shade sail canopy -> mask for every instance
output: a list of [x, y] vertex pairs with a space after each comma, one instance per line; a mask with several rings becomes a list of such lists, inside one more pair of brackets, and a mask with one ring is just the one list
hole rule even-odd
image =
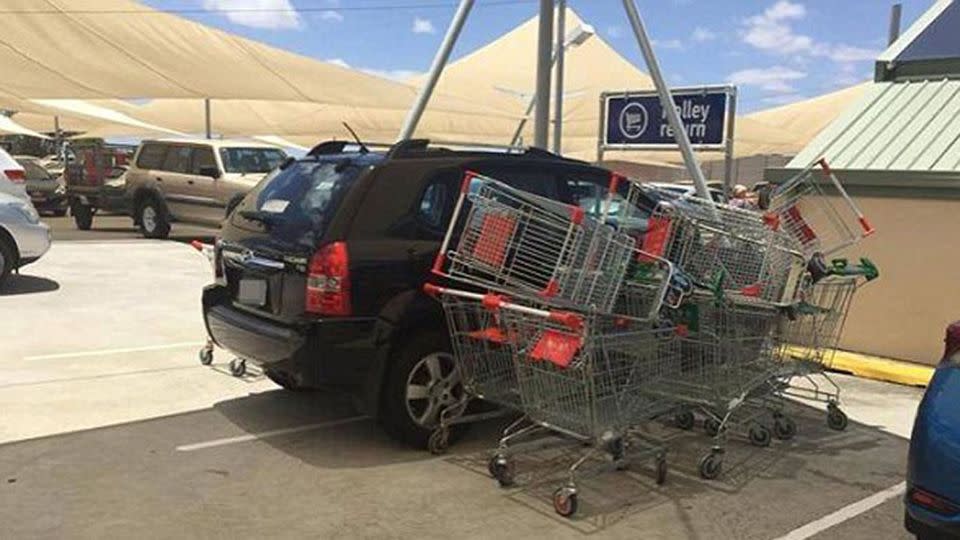
[[[417, 92], [414, 87], [329, 63], [322, 62], [249, 40], [126, 0], [5, 0], [0, 8], [5, 27], [0, 35], [0, 71], [18, 75], [4, 78], [3, 94], [21, 99], [194, 98], [252, 99], [308, 102], [406, 113]], [[454, 97], [435, 95], [429, 110], [494, 118], [506, 116], [503, 112]]]
[[42, 138], [48, 138], [47, 136], [30, 129], [19, 124], [7, 116], [0, 115], [0, 134], [7, 134], [24, 135]]

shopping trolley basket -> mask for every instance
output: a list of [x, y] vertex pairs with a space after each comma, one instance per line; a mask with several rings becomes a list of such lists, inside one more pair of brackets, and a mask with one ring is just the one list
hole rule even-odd
[[642, 251], [667, 259], [701, 287], [723, 291], [742, 300], [781, 305], [789, 304], [793, 301], [805, 271], [806, 261], [798, 243], [782, 231], [773, 230], [759, 214], [700, 199], [686, 197], [667, 202], [660, 203], [649, 218], [642, 245]]
[[[626, 319], [615, 315], [520, 309], [504, 303], [500, 311], [515, 348], [517, 379], [523, 411], [531, 421], [555, 434], [587, 443], [591, 448], [570, 466], [568, 482], [554, 493], [554, 507], [562, 516], [575, 512], [577, 495], [576, 476], [579, 468], [596, 452], [609, 452], [616, 462], [624, 461], [627, 449], [633, 459], [645, 457], [655, 459], [658, 483], [665, 481], [666, 465], [663, 443], [639, 435], [635, 429], [672, 410], [673, 399], [648, 391], [657, 386], [658, 380], [673, 375], [679, 366], [681, 342], [672, 327], [662, 327], [651, 320]], [[493, 465], [507, 469], [507, 441], [502, 441]]]
[[765, 211], [764, 217], [773, 227], [782, 229], [799, 242], [805, 255], [809, 257], [815, 255], [826, 257], [854, 244], [875, 232], [873, 227], [843, 187], [825, 159], [821, 159], [774, 189], [771, 195], [769, 206]]
[[830, 276], [807, 287], [799, 302], [793, 309], [792, 318], [782, 320], [778, 332], [784, 355], [793, 361], [784, 363], [782, 379], [786, 394], [827, 404], [827, 426], [839, 431], [845, 429], [848, 422], [847, 415], [839, 408], [841, 388], [828, 373], [841, 337], [846, 318], [856, 291], [866, 281], [854, 276]]
[[531, 297], [602, 311], [610, 309], [636, 247], [634, 239], [588, 217], [582, 209], [519, 190], [491, 178], [468, 172], [463, 179], [461, 193], [446, 235], [433, 267], [434, 272], [487, 289], [500, 291], [515, 296]]
[[[781, 308], [752, 303], [739, 304], [700, 292], [689, 298], [680, 309], [667, 313], [683, 333], [680, 366], [672, 379], [660, 381], [657, 391], [679, 403], [674, 423], [679, 427], [690, 430], [695, 424], [696, 416], [703, 416], [703, 428], [714, 438], [714, 446], [700, 461], [700, 473], [704, 478], [713, 479], [720, 475], [727, 436], [731, 431], [740, 430], [756, 446], [767, 446], [775, 433], [779, 438], [790, 438], [795, 430], [792, 420], [783, 416], [781, 388], [777, 383], [782, 356], [775, 332], [781, 313]], [[773, 431], [764, 421], [772, 419]]]

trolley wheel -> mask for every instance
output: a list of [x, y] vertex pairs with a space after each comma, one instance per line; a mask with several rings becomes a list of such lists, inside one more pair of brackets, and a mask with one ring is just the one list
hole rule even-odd
[[500, 487], [506, 488], [514, 485], [515, 479], [515, 470], [513, 462], [505, 456], [499, 454], [492, 457], [488, 463], [488, 470], [493, 478], [497, 480]]
[[683, 411], [675, 415], [674, 421], [676, 427], [682, 430], [689, 430], [693, 428], [695, 424], [695, 417], [692, 411]]
[[702, 478], [709, 480], [715, 479], [721, 474], [723, 459], [720, 453], [712, 451], [704, 456], [700, 461], [699, 466], [699, 472]]
[[775, 419], [774, 428], [774, 435], [779, 439], [785, 441], [793, 439], [797, 432], [797, 425], [791, 418], [784, 416], [780, 416]]
[[236, 358], [230, 361], [229, 368], [230, 372], [233, 376], [237, 377], [241, 377], [245, 375], [247, 370], [246, 365], [246, 361], [240, 358]]
[[199, 351], [198, 356], [199, 360], [202, 365], [207, 366], [211, 365], [213, 361], [213, 352], [212, 348], [204, 347]]
[[578, 500], [575, 488], [564, 486], [555, 491], [552, 498], [554, 509], [556, 513], [563, 517], [571, 517], [577, 512], [578, 506]]
[[753, 424], [749, 430], [749, 439], [752, 445], [759, 447], [767, 447], [771, 444], [772, 435], [770, 429], [765, 426], [757, 424]]
[[828, 427], [836, 431], [843, 431], [847, 428], [848, 422], [848, 416], [835, 405], [831, 404], [828, 408], [827, 422]]
[[720, 431], [721, 423], [717, 419], [710, 417], [705, 420], [703, 426], [706, 433], [712, 437], [716, 437]]
[[445, 453], [449, 447], [449, 429], [441, 426], [433, 431], [428, 438], [427, 447], [430, 453], [436, 455], [440, 455]]
[[655, 479], [657, 485], [663, 485], [666, 481], [668, 472], [668, 468], [667, 461], [665, 456], [658, 456], [656, 460], [656, 464]]

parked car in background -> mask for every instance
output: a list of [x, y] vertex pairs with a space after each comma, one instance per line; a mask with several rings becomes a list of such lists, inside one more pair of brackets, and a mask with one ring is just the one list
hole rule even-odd
[[[696, 196], [696, 188], [691, 184], [664, 183], [660, 182], [653, 182], [648, 184], [651, 186], [669, 193], [675, 193], [678, 197], [687, 195]], [[711, 197], [714, 202], [721, 203], [725, 202], [722, 190], [709, 187], [708, 189]]]
[[69, 208], [78, 229], [87, 230], [91, 228], [94, 216], [101, 212], [129, 214], [131, 206], [124, 181], [127, 167], [136, 147], [131, 145], [109, 144], [99, 139], [73, 140], [69, 154], [75, 157], [68, 160], [64, 174]]
[[211, 340], [240, 358], [261, 366], [269, 378], [284, 388], [295, 390], [325, 386], [342, 387], [357, 393], [365, 411], [376, 417], [391, 436], [415, 446], [424, 447], [443, 407], [459, 401], [464, 391], [454, 364], [442, 308], [421, 291], [446, 231], [467, 169], [485, 174], [532, 193], [584, 207], [587, 214], [602, 212], [603, 206], [593, 202], [607, 195], [611, 172], [539, 150], [511, 151], [456, 150], [416, 140], [399, 143], [383, 153], [350, 148], [343, 141], [319, 144], [303, 159], [287, 161], [250, 192], [225, 221], [214, 255], [216, 281], [203, 291], [203, 315]]
[[196, 140], [155, 140], [142, 142], [127, 175], [127, 192], [131, 198], [133, 219], [146, 238], [164, 238], [169, 234], [171, 222], [181, 222], [219, 226], [230, 209], [269, 172], [282, 163], [287, 157], [283, 150], [275, 146], [251, 142], [200, 139]]
[[25, 176], [25, 187], [35, 208], [41, 213], [47, 212], [59, 217], [66, 215], [68, 204], [65, 185], [61, 179], [54, 176], [42, 166], [40, 159], [32, 156], [14, 156], [15, 160], [24, 168]]
[[7, 151], [0, 147], [0, 193], [8, 194], [22, 199], [29, 200], [25, 185], [25, 172], [23, 166], [13, 159]]
[[0, 192], [0, 289], [4, 286], [12, 271], [38, 260], [49, 248], [51, 240], [49, 227], [39, 221], [39, 215], [28, 199]]
[[918, 409], [912, 433], [908, 460], [905, 525], [907, 529], [921, 539], [960, 538], [960, 405], [960, 320], [947, 327], [944, 355], [936, 369]]

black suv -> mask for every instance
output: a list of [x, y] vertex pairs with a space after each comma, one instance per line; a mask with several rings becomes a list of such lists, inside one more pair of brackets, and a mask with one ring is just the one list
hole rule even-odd
[[203, 311], [208, 333], [216, 344], [262, 367], [269, 379], [290, 390], [335, 386], [353, 389], [366, 412], [377, 417], [391, 436], [422, 448], [443, 407], [457, 401], [463, 391], [452, 359], [441, 306], [421, 292], [448, 225], [466, 170], [475, 171], [545, 197], [583, 206], [588, 213], [599, 212], [610, 182], [610, 171], [538, 150], [502, 151], [437, 147], [424, 140], [410, 140], [379, 153], [338, 141], [319, 144], [304, 159], [287, 161], [257, 185], [226, 219], [215, 253], [216, 281], [203, 292]]

